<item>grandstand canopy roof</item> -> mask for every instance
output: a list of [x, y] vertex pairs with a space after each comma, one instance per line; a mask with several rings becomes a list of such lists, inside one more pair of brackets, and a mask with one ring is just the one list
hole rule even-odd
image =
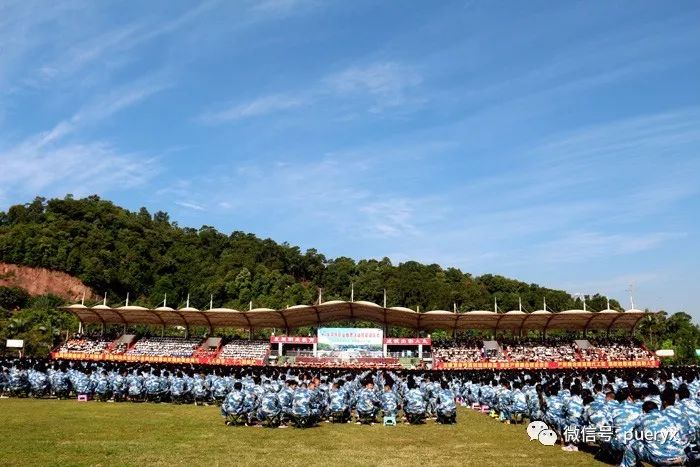
[[573, 310], [558, 312], [539, 310], [529, 313], [515, 310], [503, 313], [481, 310], [457, 313], [443, 310], [419, 312], [407, 308], [395, 307], [386, 308], [370, 302], [329, 301], [318, 305], [300, 305], [278, 310], [261, 308], [245, 311], [223, 308], [200, 310], [193, 308], [174, 309], [163, 307], [152, 309], [136, 306], [125, 306], [117, 308], [101, 305], [90, 307], [78, 304], [64, 307], [84, 323], [133, 325], [138, 324], [193, 327], [204, 326], [210, 329], [228, 327], [255, 329], [268, 328], [287, 329], [347, 320], [362, 320], [384, 325], [401, 327], [419, 330], [461, 330], [470, 329], [523, 331], [556, 329], [563, 330], [632, 330], [647, 313], [636, 309], [621, 312], [609, 309], [596, 312]]

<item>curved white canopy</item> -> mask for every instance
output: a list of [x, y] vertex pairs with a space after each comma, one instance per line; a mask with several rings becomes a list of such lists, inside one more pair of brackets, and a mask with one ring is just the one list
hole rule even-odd
[[319, 305], [297, 305], [278, 310], [261, 308], [245, 311], [223, 308], [200, 310], [190, 307], [177, 310], [164, 307], [152, 309], [135, 306], [113, 308], [103, 305], [88, 307], [79, 304], [63, 307], [84, 323], [113, 324], [141, 324], [171, 326], [204, 326], [210, 329], [228, 327], [256, 329], [267, 328], [279, 328], [286, 329], [346, 320], [361, 320], [389, 326], [395, 326], [419, 330], [461, 330], [470, 329], [523, 331], [556, 329], [565, 330], [610, 330], [615, 329], [632, 330], [641, 319], [649, 314], [640, 310], [630, 310], [623, 312], [608, 310], [597, 312], [574, 310], [555, 312], [540, 310], [528, 313], [515, 310], [504, 313], [480, 310], [456, 313], [444, 310], [420, 312], [401, 307], [385, 307], [369, 302], [328, 301]]

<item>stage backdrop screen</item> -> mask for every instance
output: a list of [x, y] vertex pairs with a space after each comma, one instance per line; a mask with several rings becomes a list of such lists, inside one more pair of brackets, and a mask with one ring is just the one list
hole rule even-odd
[[318, 328], [318, 340], [317, 351], [320, 356], [360, 357], [365, 356], [381, 356], [383, 348], [383, 333], [382, 329], [365, 328]]

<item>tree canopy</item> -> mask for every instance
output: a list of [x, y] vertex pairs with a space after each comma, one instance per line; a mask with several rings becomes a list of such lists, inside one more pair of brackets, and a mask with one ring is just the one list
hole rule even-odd
[[[120, 302], [129, 292], [132, 304], [157, 307], [167, 293], [169, 306], [182, 306], [190, 293], [192, 306], [204, 308], [212, 296], [215, 306], [246, 309], [252, 301], [255, 307], [281, 308], [292, 305], [314, 303], [321, 288], [324, 300], [349, 299], [353, 283], [355, 300], [366, 300], [381, 304], [386, 289], [388, 306], [401, 306], [423, 310], [439, 309], [464, 311], [493, 308], [496, 299], [500, 311], [517, 309], [520, 299], [526, 312], [541, 309], [545, 296], [549, 310], [555, 311], [582, 308], [581, 299], [566, 292], [491, 274], [475, 276], [459, 269], [408, 261], [394, 265], [388, 258], [376, 259], [328, 258], [313, 248], [302, 252], [298, 247], [238, 231], [227, 235], [210, 226], [198, 228], [181, 227], [161, 211], [151, 214], [145, 207], [134, 213], [96, 196], [76, 200], [70, 195], [62, 199], [37, 198], [29, 204], [11, 206], [7, 212], [0, 212], [0, 261], [67, 272], [80, 279], [99, 294], [106, 292]], [[655, 348], [669, 340], [684, 356], [694, 354], [700, 333], [687, 314], [679, 313], [670, 317], [663, 316], [644, 321], [639, 334]], [[52, 298], [37, 305], [21, 290], [0, 288], [0, 309], [9, 310], [28, 307], [36, 311], [45, 330], [65, 323], [66, 317], [51, 318], [48, 309]], [[595, 310], [606, 309], [606, 297], [596, 294], [587, 298], [588, 309]], [[610, 300], [611, 309], [623, 310], [617, 300]], [[678, 336], [682, 337], [683, 344], [675, 344]]]
[[[36, 198], [32, 203], [12, 206], [6, 213], [0, 212], [0, 261], [62, 271], [77, 277], [100, 294], [107, 292], [112, 297], [125, 297], [128, 291], [133, 299], [145, 305], [158, 305], [167, 292], [171, 304], [182, 304], [189, 293], [193, 304], [203, 307], [212, 296], [216, 305], [245, 309], [252, 300], [255, 306], [277, 308], [316, 301], [319, 287], [325, 300], [350, 298], [350, 284], [354, 282], [355, 298], [381, 303], [386, 289], [388, 305], [427, 309], [452, 309], [455, 304], [459, 310], [492, 309], [495, 298], [502, 310], [516, 309], [520, 298], [526, 310], [540, 309], [545, 295], [550, 309], [559, 310], [582, 307], [578, 300], [562, 290], [555, 290], [495, 275], [473, 276], [458, 269], [409, 261], [395, 265], [387, 258], [356, 261], [346, 257], [331, 259], [311, 248], [303, 252], [298, 247], [238, 231], [226, 235], [209, 226], [198, 228], [180, 227], [161, 211], [152, 214], [145, 208], [131, 212], [95, 195], [79, 200], [69, 196], [63, 199]], [[592, 309], [605, 309], [605, 298], [595, 294], [588, 301]], [[612, 299], [611, 306], [621, 310], [619, 303]]]

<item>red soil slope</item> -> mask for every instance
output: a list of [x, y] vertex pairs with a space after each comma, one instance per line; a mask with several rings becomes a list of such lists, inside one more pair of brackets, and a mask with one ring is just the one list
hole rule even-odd
[[0, 286], [13, 287], [19, 287], [25, 290], [32, 295], [53, 294], [75, 302], [79, 301], [82, 297], [84, 292], [86, 299], [93, 299], [97, 297], [92, 290], [83, 284], [80, 280], [65, 273], [41, 268], [36, 268], [11, 264], [0, 263]]

